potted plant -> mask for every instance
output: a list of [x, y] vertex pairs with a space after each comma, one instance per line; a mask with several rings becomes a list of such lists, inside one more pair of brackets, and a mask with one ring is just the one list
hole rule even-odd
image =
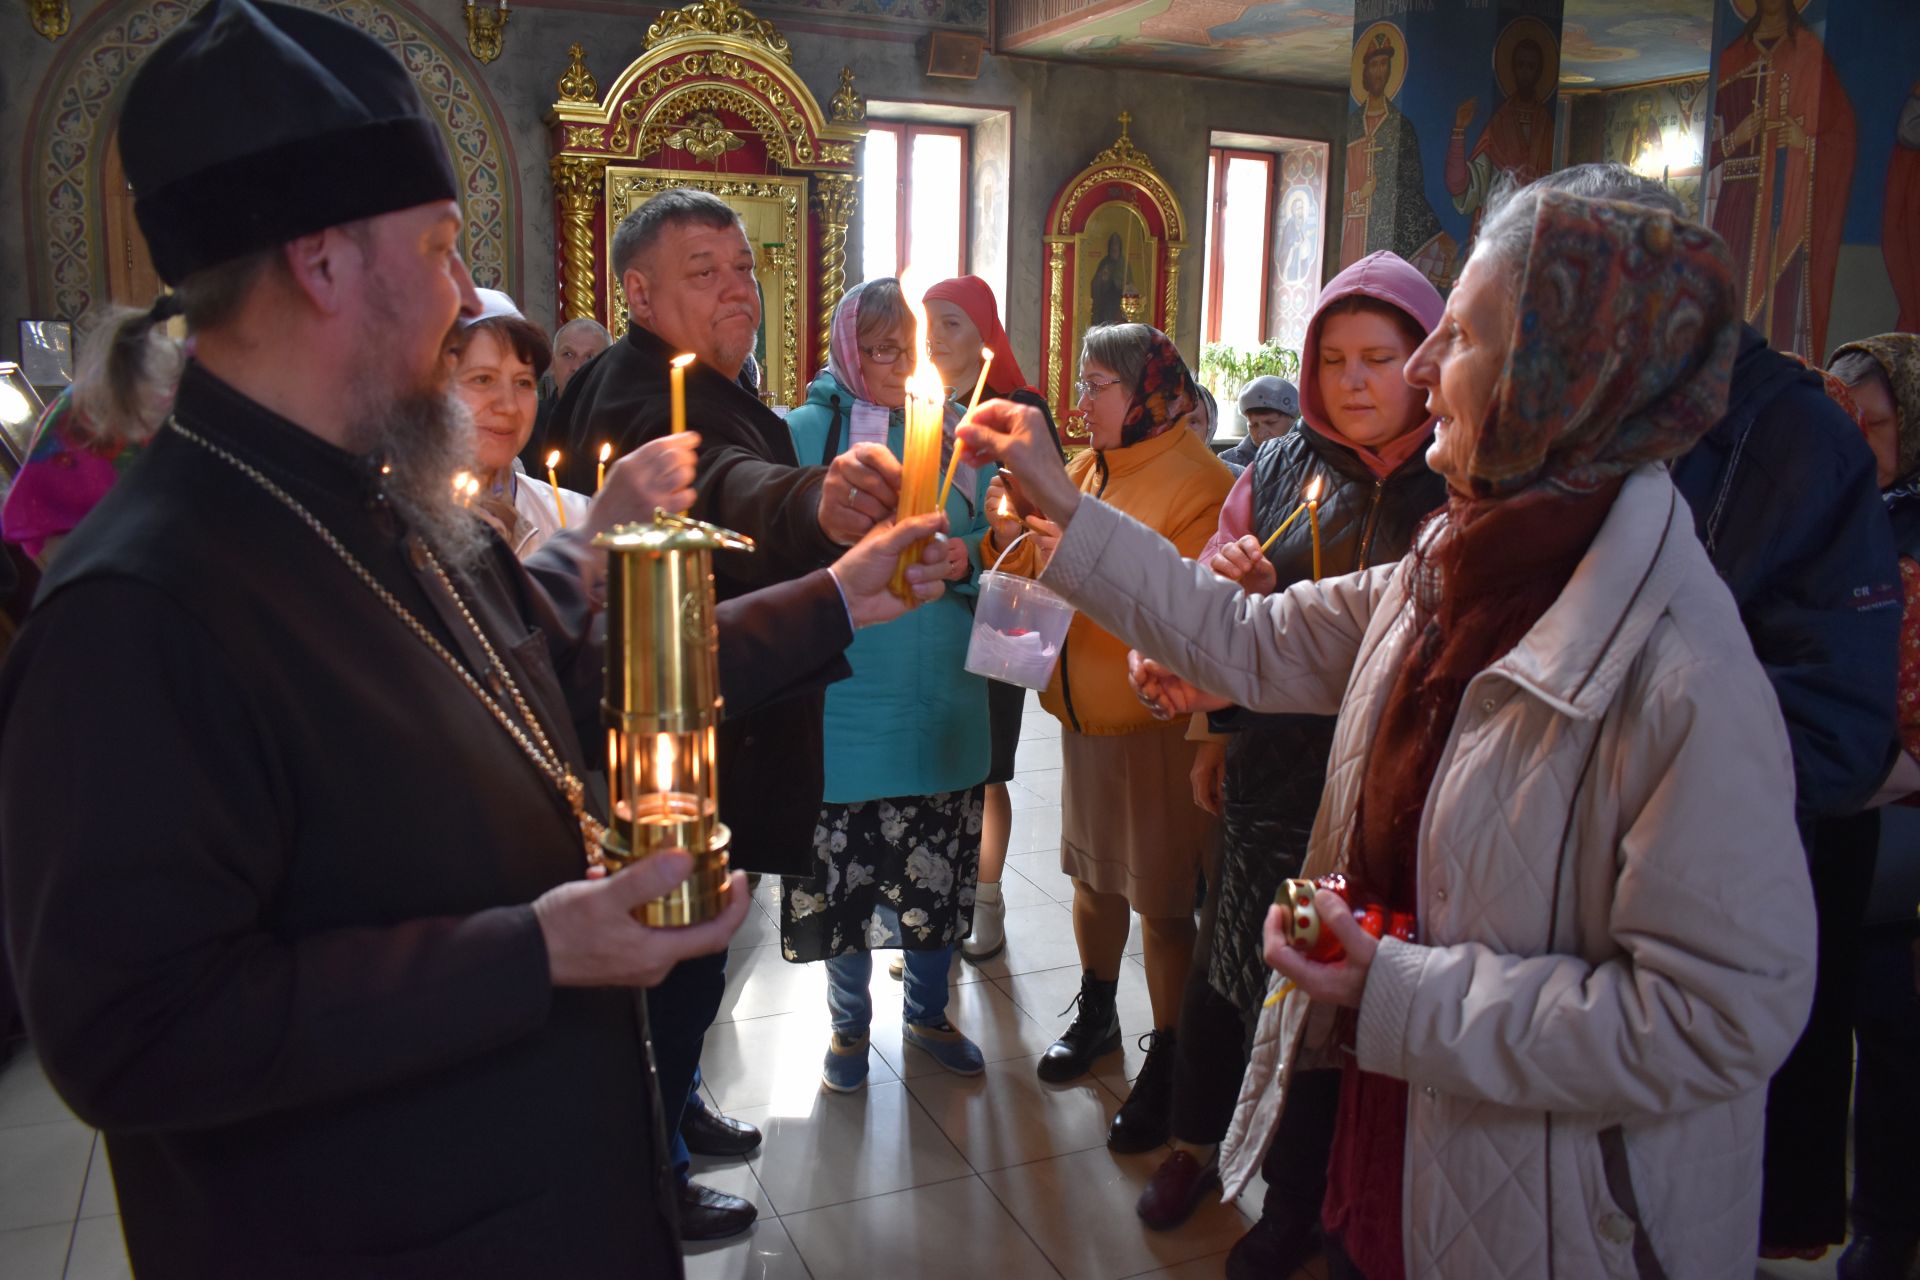
[[1201, 381], [1215, 397], [1221, 412], [1220, 437], [1224, 439], [1238, 438], [1246, 433], [1246, 423], [1238, 408], [1238, 396], [1248, 383], [1260, 376], [1277, 376], [1297, 382], [1300, 365], [1299, 353], [1270, 340], [1257, 347], [1245, 348], [1223, 343], [1203, 344], [1199, 372]]

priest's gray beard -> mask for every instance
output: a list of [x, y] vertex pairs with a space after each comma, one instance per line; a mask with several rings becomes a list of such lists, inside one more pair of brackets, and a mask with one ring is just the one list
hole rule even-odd
[[446, 383], [433, 388], [420, 388], [378, 406], [367, 405], [355, 417], [365, 435], [355, 442], [359, 451], [382, 453], [391, 469], [385, 478], [384, 490], [396, 512], [410, 529], [418, 532], [447, 568], [466, 572], [476, 565], [489, 544], [488, 525], [456, 498], [451, 481], [456, 472], [474, 468], [475, 440], [471, 413]]
[[383, 456], [390, 469], [383, 480], [387, 498], [408, 528], [418, 533], [448, 569], [466, 572], [478, 563], [489, 543], [488, 527], [477, 514], [461, 504], [451, 485], [455, 473], [475, 467], [475, 431], [470, 411], [453, 391], [450, 362], [441, 364], [427, 380], [396, 365], [405, 344], [391, 341], [402, 320], [390, 286], [378, 276], [370, 307], [381, 321], [362, 333], [356, 363], [366, 374], [355, 382], [350, 394], [351, 450]]

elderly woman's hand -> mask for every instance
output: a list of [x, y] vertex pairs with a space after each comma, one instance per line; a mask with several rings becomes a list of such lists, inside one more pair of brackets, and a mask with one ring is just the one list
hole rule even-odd
[[1040, 516], [1032, 516], [1027, 519], [1026, 526], [1031, 531], [1032, 539], [1039, 549], [1043, 565], [1050, 562], [1063, 533], [1058, 525]]
[[1199, 712], [1220, 710], [1232, 705], [1228, 699], [1202, 691], [1154, 660], [1146, 658], [1136, 650], [1130, 650], [1128, 656], [1128, 672], [1129, 684], [1139, 699], [1158, 720], [1169, 720]]
[[652, 520], [656, 508], [682, 513], [692, 506], [696, 496], [693, 486], [700, 434], [690, 431], [653, 438], [610, 464], [603, 487], [590, 504], [585, 532], [598, 534], [621, 524]]
[[1359, 927], [1345, 901], [1327, 889], [1318, 889], [1313, 900], [1322, 928], [1330, 930], [1346, 952], [1343, 959], [1329, 964], [1310, 960], [1288, 942], [1285, 910], [1278, 906], [1270, 908], [1263, 930], [1263, 955], [1268, 965], [1313, 1000], [1358, 1009], [1365, 990], [1367, 973], [1380, 943]]
[[1269, 594], [1277, 587], [1277, 572], [1260, 548], [1259, 541], [1251, 536], [1244, 536], [1236, 541], [1223, 545], [1211, 560], [1209, 567], [1218, 575], [1239, 584], [1248, 594]]
[[818, 509], [818, 520], [823, 533], [836, 544], [849, 547], [860, 541], [871, 529], [887, 520], [896, 511], [901, 477], [900, 464], [884, 445], [862, 441], [833, 459], [823, 484]]
[[1063, 530], [1077, 509], [1081, 494], [1066, 472], [1041, 411], [1006, 400], [994, 400], [980, 405], [959, 429], [958, 435], [972, 463], [997, 462], [1017, 474], [1022, 494]]

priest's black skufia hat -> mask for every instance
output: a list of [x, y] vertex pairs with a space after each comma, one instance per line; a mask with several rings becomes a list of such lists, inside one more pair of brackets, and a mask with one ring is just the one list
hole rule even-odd
[[457, 199], [458, 188], [446, 147], [404, 65], [371, 36], [333, 17], [289, 5], [245, 0], [212, 0], [144, 60], [127, 91], [121, 113], [120, 142], [125, 171], [135, 193], [135, 214], [161, 278], [171, 285], [202, 269], [333, 226], [434, 201]]

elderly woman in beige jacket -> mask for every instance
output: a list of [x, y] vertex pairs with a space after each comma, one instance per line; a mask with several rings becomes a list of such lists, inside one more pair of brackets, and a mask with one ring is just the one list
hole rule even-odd
[[1136, 649], [1136, 687], [1158, 714], [1175, 715], [1227, 701], [1270, 712], [1338, 713], [1339, 723], [1306, 873], [1346, 872], [1359, 895], [1417, 916], [1416, 941], [1372, 940], [1331, 893], [1316, 902], [1347, 954], [1322, 965], [1289, 950], [1270, 917], [1266, 955], [1288, 981], [1263, 1017], [1222, 1169], [1229, 1196], [1257, 1169], [1298, 1065], [1342, 1065], [1342, 1098], [1325, 1212], [1335, 1274], [1392, 1277], [1750, 1278], [1757, 1241], [1765, 1084], [1804, 1024], [1812, 983], [1812, 902], [1792, 817], [1793, 775], [1778, 706], [1662, 463], [1684, 451], [1722, 412], [1738, 328], [1725, 249], [1712, 234], [1654, 211], [1526, 190], [1489, 218], [1440, 326], [1407, 366], [1440, 421], [1429, 461], [1450, 481], [1451, 501], [1401, 564], [1249, 597], [1046, 469], [1042, 429], [1013, 407], [985, 413], [965, 433], [972, 453], [1006, 461], [1064, 534], [1044, 580]]

